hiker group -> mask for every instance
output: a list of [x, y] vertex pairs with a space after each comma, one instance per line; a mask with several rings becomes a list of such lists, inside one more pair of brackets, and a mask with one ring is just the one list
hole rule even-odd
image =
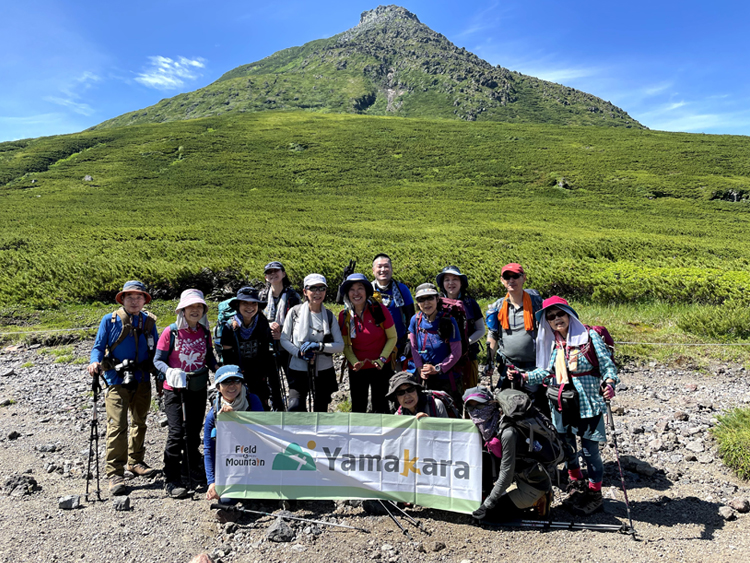
[[[205, 485], [207, 499], [219, 499], [214, 482], [216, 416], [223, 411], [327, 411], [339, 384], [333, 356], [343, 354], [342, 372], [348, 372], [351, 412], [437, 417], [470, 417], [483, 440], [484, 501], [474, 518], [512, 519], [533, 513], [548, 515], [553, 482], [567, 481], [567, 495], [563, 505], [576, 513], [586, 515], [601, 509], [603, 467], [598, 445], [607, 439], [603, 414], [619, 380], [612, 355], [613, 343], [605, 328], [584, 326], [569, 303], [556, 295], [543, 300], [537, 291], [523, 288], [527, 277], [522, 266], [514, 262], [501, 268], [506, 295], [489, 306], [485, 316], [469, 291], [468, 277], [455, 266], [444, 267], [433, 283], [420, 284], [413, 295], [406, 285], [393, 279], [393, 263], [387, 254], [377, 254], [372, 263], [373, 282], [347, 265], [335, 299], [344, 307], [336, 317], [324, 304], [330, 289], [325, 276], [313, 272], [304, 278], [301, 297], [293, 288], [282, 263], [274, 261], [264, 266], [265, 288], [242, 287], [235, 297], [219, 304], [219, 320], [211, 333], [207, 303], [199, 289], [184, 290], [176, 309], [177, 320], [158, 334], [155, 317], [142, 309], [152, 298], [144, 284], [129, 280], [115, 298], [122, 308], [102, 318], [87, 370], [97, 383], [101, 374], [106, 384], [105, 406], [107, 417], [106, 471], [111, 495], [126, 494], [125, 471], [148, 478], [156, 472], [144, 462], [146, 417], [151, 401], [151, 374], [167, 417], [168, 435], [163, 457], [166, 494], [174, 498], [186, 498], [194, 488]], [[478, 361], [480, 341], [486, 336], [488, 361], [480, 377]], [[578, 438], [588, 475], [580, 468]], [[203, 427], [203, 454], [199, 449]]]

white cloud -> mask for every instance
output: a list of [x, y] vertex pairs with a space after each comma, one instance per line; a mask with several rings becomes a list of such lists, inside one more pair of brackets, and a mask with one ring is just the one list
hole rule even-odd
[[70, 108], [77, 113], [86, 116], [90, 116], [96, 112], [92, 107], [85, 103], [77, 102], [69, 98], [63, 98], [51, 96], [46, 96], [45, 100], [61, 106]]
[[149, 57], [150, 61], [150, 66], [145, 71], [137, 76], [135, 80], [147, 87], [163, 90], [167, 90], [176, 89], [184, 86], [186, 81], [195, 80], [201, 76], [199, 70], [205, 68], [204, 59], [200, 58], [193, 59], [189, 59], [185, 57], [180, 57], [176, 60], [167, 57], [159, 56]]
[[523, 73], [532, 76], [548, 81], [562, 84], [575, 79], [592, 77], [600, 74], [600, 69], [593, 67], [582, 67], [554, 68], [556, 67], [544, 68], [536, 68], [524, 69]]

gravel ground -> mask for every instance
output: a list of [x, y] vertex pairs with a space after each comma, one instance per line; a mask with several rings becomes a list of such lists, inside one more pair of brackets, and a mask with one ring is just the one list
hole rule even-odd
[[[0, 483], [3, 487], [0, 497], [0, 562], [105, 561], [142, 562], [183, 562], [203, 551], [224, 562], [304, 561], [310, 563], [338, 561], [498, 561], [502, 559], [560, 561], [732, 561], [750, 553], [750, 515], [743, 513], [750, 495], [750, 483], [741, 481], [722, 465], [708, 429], [725, 409], [750, 404], [750, 380], [743, 368], [720, 365], [710, 375], [660, 366], [624, 366], [615, 404], [618, 439], [638, 541], [625, 534], [587, 531], [548, 531], [479, 527], [468, 516], [418, 508], [408, 510], [426, 529], [429, 535], [402, 521], [410, 534], [405, 536], [387, 516], [378, 513], [370, 503], [320, 501], [291, 503], [292, 515], [367, 528], [371, 533], [293, 522], [279, 527], [274, 517], [244, 515], [234, 523], [234, 514], [217, 514], [199, 492], [193, 500], [171, 500], [164, 495], [161, 478], [130, 480], [130, 510], [116, 511], [102, 479], [102, 502], [84, 502], [90, 416], [89, 380], [82, 365], [54, 363], [55, 356], [38, 349], [8, 347], [0, 352]], [[618, 524], [628, 521], [613, 449], [605, 445], [604, 511], [585, 520], [590, 523]], [[160, 426], [162, 414], [154, 410], [149, 417], [146, 463], [159, 468], [167, 429]], [[67, 495], [81, 495], [81, 508], [60, 510], [58, 500]], [[270, 512], [282, 510], [277, 502], [249, 503], [248, 508]], [[575, 519], [559, 506], [553, 508], [553, 520], [571, 522]], [[75, 356], [87, 359], [90, 341], [75, 345]], [[269, 528], [276, 523], [272, 537], [288, 535], [289, 542], [276, 542], [269, 539]], [[101, 412], [100, 428], [103, 435], [106, 422]], [[337, 397], [346, 395], [346, 381]]]

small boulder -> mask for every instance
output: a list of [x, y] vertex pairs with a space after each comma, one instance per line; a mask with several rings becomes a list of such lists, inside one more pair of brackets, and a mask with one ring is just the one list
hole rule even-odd
[[58, 508], [65, 510], [69, 510], [78, 508], [81, 506], [80, 497], [79, 495], [67, 495], [69, 496], [60, 497], [58, 500]]
[[730, 521], [736, 519], [736, 513], [734, 509], [729, 506], [723, 506], [719, 508], [719, 513], [725, 520]]
[[126, 494], [121, 496], [116, 496], [112, 498], [112, 504], [115, 511], [127, 511], [131, 509], [130, 498]]
[[281, 518], [277, 518], [273, 525], [267, 530], [266, 534], [267, 540], [280, 543], [283, 542], [289, 542], [293, 540], [295, 535], [291, 527]]
[[746, 513], [750, 512], [750, 501], [745, 498], [733, 498], [727, 505], [735, 510], [739, 513]]

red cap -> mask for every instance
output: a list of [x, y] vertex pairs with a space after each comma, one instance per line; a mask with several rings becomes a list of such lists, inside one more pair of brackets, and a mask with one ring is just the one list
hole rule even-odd
[[508, 271], [522, 275], [526, 274], [523, 268], [520, 264], [516, 263], [509, 263], [503, 267], [501, 271], [501, 275], [507, 271]]

